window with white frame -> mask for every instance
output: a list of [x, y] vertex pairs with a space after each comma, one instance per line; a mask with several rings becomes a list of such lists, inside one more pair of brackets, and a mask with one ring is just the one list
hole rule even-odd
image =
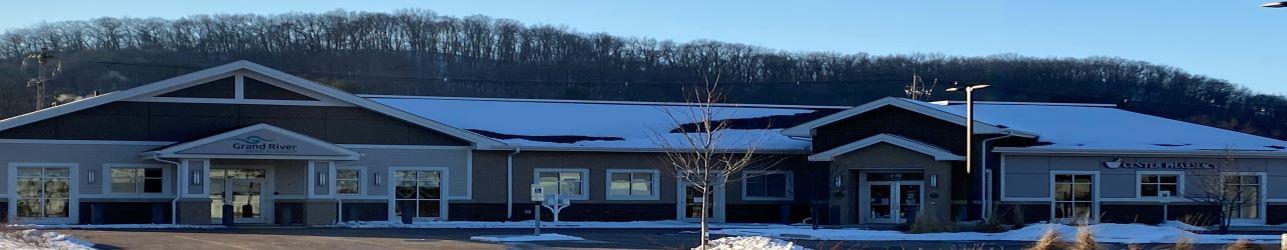
[[341, 167], [336, 169], [335, 179], [336, 183], [336, 194], [343, 195], [361, 195], [361, 183], [362, 171], [358, 168], [345, 168]]
[[642, 170], [618, 169], [612, 169], [607, 171], [607, 184], [608, 182], [607, 198], [611, 200], [654, 200], [659, 198], [659, 172], [656, 170], [640, 169]]
[[143, 167], [131, 166], [123, 167], [109, 167], [110, 189], [111, 193], [127, 193], [156, 194], [163, 193], [165, 185], [164, 171], [164, 167]]
[[544, 188], [546, 196], [557, 195], [563, 198], [574, 199], [588, 199], [589, 194], [587, 178], [589, 174], [587, 169], [535, 169], [536, 178], [535, 182]]
[[1054, 218], [1058, 220], [1070, 219], [1073, 220], [1087, 220], [1095, 217], [1095, 202], [1094, 186], [1096, 176], [1092, 174], [1068, 173], [1054, 174], [1054, 202]]
[[793, 174], [789, 171], [747, 171], [743, 173], [744, 177], [743, 182], [743, 199], [750, 200], [789, 200], [793, 198], [792, 178]]
[[1181, 175], [1178, 173], [1165, 173], [1143, 172], [1139, 174], [1139, 197], [1151, 198], [1160, 197], [1162, 193], [1166, 192], [1173, 196], [1180, 196], [1179, 189], [1181, 181]]

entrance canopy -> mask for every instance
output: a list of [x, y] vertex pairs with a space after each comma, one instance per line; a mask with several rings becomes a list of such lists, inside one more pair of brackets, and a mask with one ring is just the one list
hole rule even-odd
[[168, 146], [143, 153], [146, 157], [155, 156], [161, 158], [195, 158], [218, 159], [274, 159], [297, 160], [356, 160], [360, 159], [360, 154], [331, 143], [288, 130], [266, 124], [261, 123], [197, 140]]

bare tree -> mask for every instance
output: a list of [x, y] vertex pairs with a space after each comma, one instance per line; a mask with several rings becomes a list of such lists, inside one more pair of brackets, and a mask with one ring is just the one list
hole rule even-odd
[[691, 185], [700, 195], [701, 202], [700, 223], [701, 248], [705, 249], [710, 239], [709, 230], [709, 222], [711, 215], [711, 202], [716, 192], [723, 190], [727, 185], [764, 173], [747, 171], [772, 168], [780, 162], [780, 158], [756, 154], [767, 134], [764, 130], [751, 131], [747, 130], [733, 132], [733, 119], [726, 119], [728, 110], [721, 103], [725, 99], [717, 78], [713, 81], [707, 80], [701, 88], [686, 89], [686, 105], [663, 107], [662, 110], [674, 124], [674, 129], [654, 129], [653, 139], [665, 152], [661, 158], [678, 181]]
[[[1241, 175], [1233, 175], [1238, 169], [1236, 162], [1230, 149], [1226, 149], [1226, 153], [1219, 163], [1213, 164], [1212, 168], [1196, 170], [1198, 173], [1192, 176], [1194, 180], [1190, 182], [1191, 191], [1186, 191], [1185, 197], [1190, 200], [1207, 206], [1220, 208], [1215, 218], [1221, 234], [1227, 234], [1230, 225], [1235, 217], [1235, 213], [1241, 212], [1245, 209], [1256, 209], [1259, 203], [1261, 193], [1260, 185], [1262, 181], [1258, 176], [1252, 179], [1246, 179]], [[1252, 184], [1255, 188], [1250, 188], [1243, 184]], [[1255, 211], [1259, 213], [1263, 216], [1263, 211]]]

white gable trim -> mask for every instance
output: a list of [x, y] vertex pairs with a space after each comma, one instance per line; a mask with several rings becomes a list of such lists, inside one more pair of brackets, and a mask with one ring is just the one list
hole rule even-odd
[[[259, 159], [300, 159], [323, 160], [358, 160], [362, 154], [303, 134], [261, 123], [193, 141], [183, 143], [157, 150], [142, 153], [149, 156], [153, 155], [163, 158], [229, 158], [244, 159], [248, 158]], [[257, 130], [265, 130], [282, 134], [315, 146], [338, 152], [341, 156], [283, 155], [224, 155], [184, 154], [180, 152], [237, 136]]]
[[477, 148], [484, 149], [504, 145], [504, 143], [466, 130], [453, 127], [380, 104], [355, 95], [322, 85], [296, 76], [247, 61], [241, 60], [125, 90], [110, 93], [5, 119], [0, 121], [0, 131], [109, 103], [137, 97], [146, 97], [150, 95], [174, 90], [183, 85], [200, 84], [219, 76], [225, 77], [239, 70], [244, 70], [270, 78], [261, 80], [275, 80], [314, 92], [345, 102], [406, 121], [472, 142]]
[[1201, 150], [1189, 150], [1191, 149], [1177, 150], [1123, 149], [1095, 149], [1091, 148], [1079, 149], [1043, 148], [1009, 147], [995, 147], [991, 152], [1013, 155], [1076, 155], [1097, 156], [1110, 155], [1133, 156], [1154, 156], [1187, 157], [1197, 156], [1206, 157], [1213, 157], [1230, 156], [1250, 158], [1287, 158], [1287, 152], [1275, 150], [1254, 151], [1244, 150], [1225, 150], [1221, 149]]
[[[917, 104], [905, 99], [892, 97], [887, 97], [871, 102], [808, 122], [783, 130], [782, 133], [787, 136], [804, 137], [812, 137], [812, 130], [822, 126], [883, 107], [888, 106], [893, 106], [964, 126], [965, 124], [965, 118], [951, 113]], [[985, 134], [1000, 133], [1007, 130], [990, 124], [975, 121], [975, 134]]]
[[965, 157], [957, 155], [943, 149], [936, 147], [917, 141], [890, 134], [879, 134], [816, 154], [812, 155], [807, 158], [811, 161], [831, 161], [837, 156], [883, 142], [932, 156], [938, 161], [963, 161]]

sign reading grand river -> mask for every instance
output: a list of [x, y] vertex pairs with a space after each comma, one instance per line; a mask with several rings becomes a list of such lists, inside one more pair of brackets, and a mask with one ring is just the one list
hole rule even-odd
[[1123, 168], [1124, 169], [1212, 169], [1216, 168], [1216, 165], [1212, 163], [1198, 162], [1124, 162], [1120, 158], [1113, 161], [1109, 161], [1103, 163], [1106, 168], [1113, 169]]
[[291, 144], [282, 144], [274, 143], [276, 140], [253, 135], [242, 138], [235, 138], [229, 139], [235, 141], [231, 145], [232, 149], [239, 150], [249, 153], [294, 153], [299, 146]]
[[178, 152], [182, 154], [223, 155], [273, 155], [342, 156], [346, 154], [324, 146], [302, 135], [277, 131], [270, 129], [257, 129], [234, 134], [226, 134], [213, 136], [221, 139]]

